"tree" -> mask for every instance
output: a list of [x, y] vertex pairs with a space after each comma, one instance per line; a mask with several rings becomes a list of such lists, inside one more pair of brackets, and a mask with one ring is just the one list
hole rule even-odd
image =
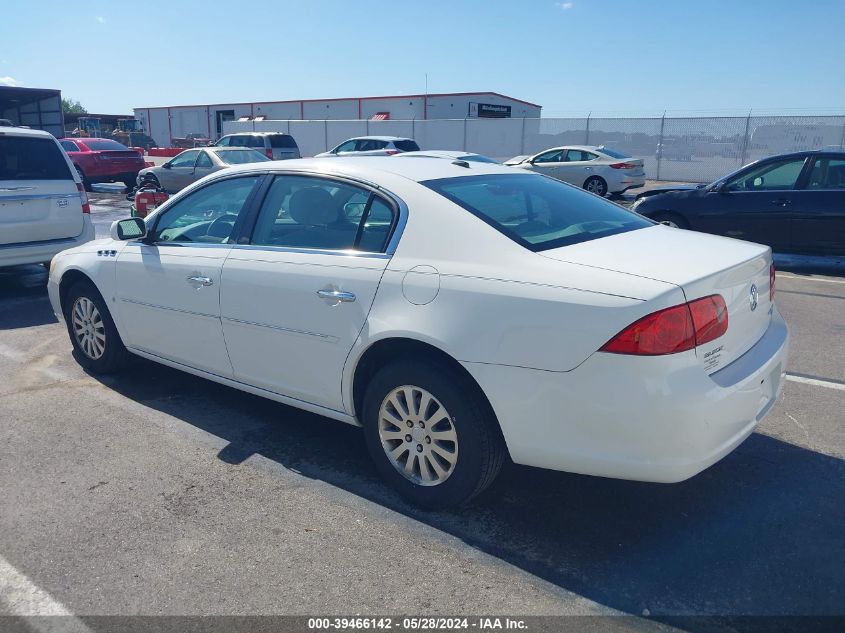
[[71, 99], [62, 98], [62, 108], [63, 112], [73, 114], [87, 114], [87, 110], [82, 105], [79, 101], [75, 101]]

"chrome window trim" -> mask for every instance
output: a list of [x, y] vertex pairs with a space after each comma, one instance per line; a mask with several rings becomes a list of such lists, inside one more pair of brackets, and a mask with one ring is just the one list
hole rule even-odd
[[296, 253], [320, 255], [330, 255], [350, 257], [363, 257], [375, 259], [390, 259], [393, 253], [382, 252], [360, 251], [349, 249], [325, 249], [298, 247], [293, 247], [266, 245], [248, 245], [236, 244], [232, 246], [233, 250], [262, 251], [289, 253]]

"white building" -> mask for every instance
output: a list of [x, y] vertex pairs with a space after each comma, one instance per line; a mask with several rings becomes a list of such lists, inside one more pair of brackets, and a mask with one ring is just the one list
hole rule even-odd
[[223, 125], [226, 121], [301, 120], [409, 120], [482, 118], [540, 118], [542, 106], [493, 92], [469, 92], [465, 93], [425, 94], [310, 100], [280, 101], [134, 108], [135, 117], [141, 121], [146, 131], [162, 146], [170, 146], [173, 138], [183, 137], [191, 133], [205, 135], [215, 140], [224, 134]]

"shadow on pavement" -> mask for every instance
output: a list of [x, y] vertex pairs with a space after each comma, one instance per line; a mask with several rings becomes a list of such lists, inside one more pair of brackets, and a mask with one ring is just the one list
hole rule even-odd
[[47, 271], [42, 265], [32, 265], [7, 268], [0, 268], [0, 330], [6, 330], [36, 326], [56, 322], [46, 291]]
[[[845, 512], [845, 461], [755, 433], [728, 458], [688, 482], [671, 485], [637, 483], [567, 474], [512, 465], [506, 466], [493, 488], [468, 506], [456, 511], [428, 513], [407, 505], [379, 480], [366, 452], [361, 430], [141, 360], [133, 370], [118, 377], [103, 378], [102, 382], [126, 396], [230, 442], [217, 457], [237, 465], [255, 453], [310, 478], [322, 480], [462, 539], [468, 544], [558, 586], [615, 609], [640, 616], [647, 608], [653, 617], [672, 624], [670, 613], [771, 615], [838, 614], [845, 612], [845, 551], [842, 540]], [[713, 622], [683, 620], [678, 626], [709, 631]]]

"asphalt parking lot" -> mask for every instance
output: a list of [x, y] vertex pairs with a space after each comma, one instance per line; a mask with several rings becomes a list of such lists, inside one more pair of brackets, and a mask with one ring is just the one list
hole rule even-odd
[[[0, 579], [0, 614], [23, 613], [34, 605], [76, 615], [261, 614], [501, 614], [538, 615], [623, 613], [670, 622], [678, 615], [845, 615], [845, 266], [839, 261], [780, 258], [777, 302], [792, 331], [790, 375], [780, 402], [754, 435], [727, 458], [684, 484], [636, 484], [508, 465], [492, 489], [460, 511], [426, 513], [406, 505], [378, 479], [357, 429], [141, 360], [125, 375], [103, 378], [86, 375], [73, 360], [67, 333], [55, 320], [45, 293], [46, 270], [37, 266], [0, 270]], [[111, 220], [126, 216], [128, 203], [116, 191], [91, 195], [98, 236], [106, 235]], [[686, 621], [681, 628], [703, 628]]]

